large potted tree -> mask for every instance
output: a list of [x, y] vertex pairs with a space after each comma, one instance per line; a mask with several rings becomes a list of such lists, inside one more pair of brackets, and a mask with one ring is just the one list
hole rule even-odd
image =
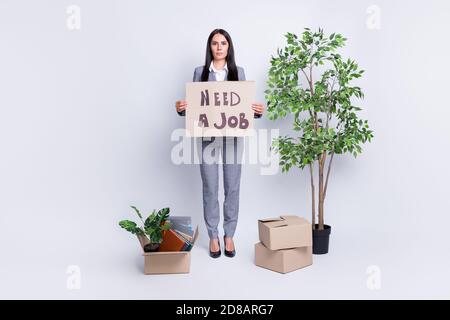
[[[361, 108], [355, 104], [355, 100], [362, 99], [363, 95], [361, 88], [352, 84], [353, 80], [361, 77], [364, 71], [360, 69], [354, 60], [344, 58], [336, 51], [345, 45], [346, 38], [339, 34], [325, 35], [322, 29], [314, 32], [307, 27], [300, 36], [292, 33], [285, 34], [287, 45], [282, 49], [278, 49], [277, 55], [272, 56], [267, 85], [266, 98], [268, 105], [268, 118], [274, 120], [288, 116], [292, 116], [294, 136], [284, 135], [273, 140], [273, 149], [279, 153], [282, 172], [288, 172], [292, 167], [309, 168], [312, 203], [313, 254], [327, 254], [331, 227], [324, 222], [324, 206], [332, 162], [335, 154], [351, 153], [355, 157], [362, 152], [361, 145], [373, 138], [373, 133], [369, 128], [367, 120], [360, 119], [357, 114]], [[316, 191], [319, 195], [316, 203]], [[318, 222], [316, 217], [318, 212]]]

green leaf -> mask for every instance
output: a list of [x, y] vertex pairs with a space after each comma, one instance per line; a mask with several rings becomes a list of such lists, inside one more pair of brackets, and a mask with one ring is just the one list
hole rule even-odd
[[142, 216], [138, 209], [134, 206], [131, 206], [131, 208], [133, 208], [138, 216], [142, 219]]
[[140, 234], [142, 230], [139, 228], [138, 228], [136, 223], [128, 220], [123, 220], [119, 222], [119, 226], [131, 233], [134, 234]]

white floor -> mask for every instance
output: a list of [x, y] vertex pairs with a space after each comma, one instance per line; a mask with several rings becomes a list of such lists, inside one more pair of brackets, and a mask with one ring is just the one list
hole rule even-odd
[[[252, 219], [241, 218], [239, 234], [236, 238], [237, 256], [232, 259], [223, 256], [218, 259], [211, 259], [207, 253], [208, 240], [202, 224], [198, 245], [192, 250], [191, 270], [190, 274], [166, 275], [143, 275], [143, 260], [136, 240], [121, 230], [115, 228], [108, 235], [94, 232], [96, 223], [91, 226], [84, 226], [84, 233], [77, 238], [70, 238], [72, 230], [83, 227], [73, 220], [74, 226], [67, 233], [68, 238], [49, 238], [40, 242], [25, 241], [25, 237], [21, 239], [11, 238], [9, 244], [2, 239], [1, 282], [0, 299], [24, 298], [29, 299], [177, 299], [375, 299], [450, 298], [449, 272], [450, 258], [447, 252], [440, 251], [429, 242], [425, 234], [389, 232], [378, 232], [374, 229], [352, 228], [348, 225], [335, 226], [332, 232], [330, 254], [315, 257], [313, 265], [287, 274], [279, 274], [254, 265], [254, 244], [257, 240], [257, 223]], [[76, 265], [80, 272], [80, 289], [73, 288], [74, 274], [67, 273], [69, 265]], [[63, 230], [56, 230], [55, 234], [63, 234]], [[435, 240], [444, 239], [438, 236]]]

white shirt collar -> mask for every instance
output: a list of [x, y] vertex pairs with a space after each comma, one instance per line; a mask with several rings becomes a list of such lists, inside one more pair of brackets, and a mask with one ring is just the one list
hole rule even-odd
[[227, 63], [225, 63], [224, 68], [221, 70], [216, 69], [214, 66], [214, 64], [212, 60], [209, 68], [210, 73], [212, 71], [216, 73], [219, 72], [227, 71], [228, 73]]

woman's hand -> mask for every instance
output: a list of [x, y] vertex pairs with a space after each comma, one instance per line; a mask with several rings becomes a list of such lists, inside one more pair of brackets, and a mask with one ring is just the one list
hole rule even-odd
[[265, 108], [264, 104], [260, 103], [253, 103], [252, 106], [252, 110], [257, 114], [263, 114], [263, 113], [265, 109]]
[[176, 110], [177, 112], [181, 112], [185, 110], [187, 106], [187, 102], [184, 100], [178, 100], [180, 101], [176, 101]]

